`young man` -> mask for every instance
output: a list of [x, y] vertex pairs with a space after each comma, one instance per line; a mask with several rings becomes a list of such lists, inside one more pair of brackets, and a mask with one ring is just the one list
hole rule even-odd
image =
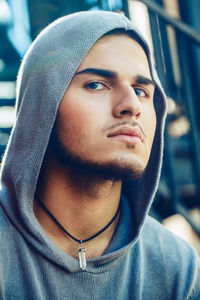
[[199, 299], [200, 295], [199, 281], [200, 277], [199, 261], [195, 252], [190, 246], [170, 233], [154, 220], [147, 215], [158, 184], [162, 155], [163, 126], [166, 110], [165, 97], [152, 65], [148, 46], [139, 32], [126, 18], [116, 13], [104, 12], [81, 12], [59, 19], [44, 30], [32, 45], [24, 59], [19, 73], [17, 85], [17, 118], [4, 159], [1, 177], [0, 250], [0, 291], [1, 299], [193, 299]]

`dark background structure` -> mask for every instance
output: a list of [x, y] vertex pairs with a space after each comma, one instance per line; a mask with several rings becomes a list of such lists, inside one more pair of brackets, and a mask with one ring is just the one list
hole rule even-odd
[[200, 111], [200, 1], [194, 0], [143, 0], [139, 1], [131, 0], [70, 0], [17, 0], [17, 7], [14, 0], [0, 0], [0, 158], [3, 155], [14, 120], [15, 88], [16, 77], [20, 63], [29, 45], [43, 28], [58, 17], [77, 11], [98, 9], [115, 11], [124, 14], [134, 22], [134, 16], [138, 16], [137, 5], [141, 7], [149, 27], [148, 31], [154, 53], [155, 64], [160, 78], [167, 95], [169, 107], [165, 135], [165, 147], [164, 160], [161, 179], [157, 195], [150, 213], [161, 222], [171, 216], [179, 214], [189, 223], [196, 235], [200, 237]]

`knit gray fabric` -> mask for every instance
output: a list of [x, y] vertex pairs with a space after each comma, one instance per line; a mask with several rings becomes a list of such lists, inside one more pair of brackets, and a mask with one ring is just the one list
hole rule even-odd
[[[163, 134], [166, 111], [166, 99], [152, 64], [149, 48], [142, 36], [129, 20], [118, 13], [99, 12], [80, 12], [58, 19], [41, 32], [31, 46], [24, 58], [18, 75], [17, 88], [16, 120], [3, 161], [1, 172], [1, 179], [0, 202], [2, 207], [0, 227], [4, 228], [0, 241], [2, 248], [2, 257], [0, 263], [6, 275], [0, 281], [2, 299], [29, 299], [31, 294], [33, 299], [79, 299], [84, 295], [83, 299], [153, 299], [148, 297], [151, 288], [145, 293], [145, 287], [136, 288], [138, 278], [131, 283], [130, 278], [134, 279], [133, 270], [137, 273], [141, 268], [145, 268], [145, 251], [141, 253], [141, 247], [145, 249], [145, 244], [142, 238], [148, 230], [143, 228], [148, 224], [152, 231], [150, 240], [156, 242], [156, 236], [158, 232], [177, 245], [175, 250], [184, 248], [190, 258], [191, 264], [184, 265], [185, 275], [191, 266], [193, 271], [184, 288], [183, 284], [176, 293], [180, 299], [193, 293], [194, 299], [199, 291], [196, 287], [197, 273], [197, 259], [195, 253], [181, 241], [173, 237], [147, 216], [158, 185], [160, 173], [163, 149]], [[154, 98], [157, 120], [156, 132], [149, 162], [144, 174], [141, 179], [123, 183], [123, 194], [128, 201], [131, 213], [134, 218], [134, 232], [131, 242], [117, 250], [109, 252], [98, 258], [89, 259], [86, 272], [81, 272], [78, 262], [56, 246], [45, 233], [38, 222], [33, 212], [33, 200], [38, 178], [60, 102], [75, 73], [86, 54], [96, 41], [106, 33], [117, 28], [121, 28], [132, 31], [136, 35], [146, 53], [149, 63], [152, 78], [156, 86]], [[170, 290], [167, 296], [158, 287], [158, 292], [154, 291], [154, 295], [163, 295], [157, 299], [172, 299], [170, 295], [176, 290], [171, 280], [166, 290]], [[123, 289], [117, 288], [111, 291], [106, 284], [112, 280], [118, 281], [121, 275], [124, 282]], [[136, 269], [128, 261], [133, 260], [133, 252], [137, 253], [135, 263], [141, 261], [141, 266]], [[8, 274], [13, 267], [17, 275], [11, 274], [13, 289], [8, 283]], [[14, 262], [13, 265], [5, 265], [5, 261], [12, 258]], [[107, 272], [108, 277], [102, 275], [96, 279], [95, 275]], [[121, 270], [127, 269], [127, 274], [119, 274]], [[98, 281], [102, 286], [103, 291], [98, 286]], [[24, 287], [24, 281], [28, 285], [27, 289]], [[150, 276], [150, 272], [146, 277], [146, 282]], [[152, 280], [152, 287], [157, 282]], [[144, 261], [141, 260], [144, 254]]]

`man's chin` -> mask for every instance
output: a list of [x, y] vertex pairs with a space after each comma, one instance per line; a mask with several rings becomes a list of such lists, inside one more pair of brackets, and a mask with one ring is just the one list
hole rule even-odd
[[78, 172], [80, 175], [80, 172], [91, 176], [98, 177], [103, 178], [101, 179], [116, 181], [135, 180], [141, 178], [142, 174], [143, 174], [144, 170], [143, 166], [138, 162], [133, 164], [124, 163], [116, 161], [106, 162], [105, 163], [101, 162], [101, 163], [84, 159], [74, 155], [70, 155], [68, 154], [64, 156], [59, 156], [59, 159], [62, 164], [71, 168]]
[[59, 139], [57, 134], [54, 134], [54, 138], [50, 143], [50, 149], [52, 149], [54, 155], [60, 163], [62, 165], [67, 168], [68, 167], [76, 172], [80, 173], [91, 176], [101, 178], [101, 179], [117, 181], [134, 180], [141, 178], [144, 171], [144, 167], [141, 162], [135, 159], [130, 161], [123, 161], [123, 159], [114, 159], [108, 162], [103, 162], [93, 161], [88, 159], [84, 157], [81, 157], [75, 153], [72, 153], [65, 148], [62, 144]]
[[132, 168], [128, 167], [110, 164], [111, 165], [103, 165], [101, 166], [102, 170], [102, 175], [103, 175], [105, 179], [116, 181], [121, 180], [119, 181], [134, 180], [141, 178], [143, 172], [144, 171], [137, 167]]

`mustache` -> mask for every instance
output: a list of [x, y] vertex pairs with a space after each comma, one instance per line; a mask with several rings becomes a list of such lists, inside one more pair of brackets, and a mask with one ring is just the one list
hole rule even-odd
[[103, 132], [111, 130], [122, 126], [125, 125], [132, 127], [136, 127], [135, 126], [139, 127], [145, 139], [146, 137], [147, 139], [147, 136], [144, 131], [140, 124], [137, 124], [139, 123], [135, 121], [131, 122], [124, 121], [116, 124], [110, 125], [112, 126], [106, 127], [103, 131]]

